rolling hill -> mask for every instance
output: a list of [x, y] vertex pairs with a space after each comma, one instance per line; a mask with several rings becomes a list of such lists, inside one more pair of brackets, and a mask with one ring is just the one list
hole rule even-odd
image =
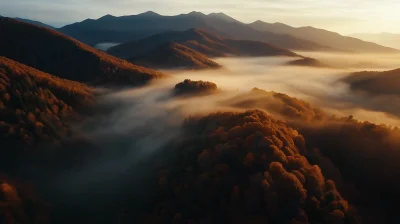
[[216, 93], [218, 90], [218, 86], [214, 83], [206, 81], [194, 81], [189, 79], [185, 79], [184, 81], [179, 83], [175, 85], [174, 89], [174, 93], [176, 96], [205, 95]]
[[320, 68], [325, 67], [329, 67], [329, 66], [316, 59], [308, 57], [306, 57], [292, 61], [289, 62], [288, 65], [297, 66], [313, 67]]
[[165, 75], [147, 68], [134, 65], [128, 62], [109, 55], [103, 52], [90, 47], [82, 43], [53, 30], [33, 25], [8, 18], [0, 18], [0, 49], [0, 55], [1, 55], [59, 77], [82, 82], [87, 82], [93, 84], [102, 84], [111, 85], [115, 84], [130, 85], [136, 85], [143, 84], [154, 78], [159, 78]]
[[198, 69], [220, 68], [221, 66], [217, 63], [208, 58], [207, 56], [200, 53], [180, 44], [174, 43], [168, 43], [162, 45], [147, 53], [129, 59], [127, 60], [135, 64], [151, 68], [162, 68], [166, 69], [173, 68]]
[[85, 43], [92, 45], [105, 42], [122, 43], [134, 40], [142, 39], [149, 36], [168, 31], [182, 31], [193, 28], [203, 28], [209, 31], [225, 37], [229, 37], [235, 39], [262, 41], [284, 48], [300, 50], [327, 50], [329, 47], [319, 45], [310, 41], [301, 39], [288, 35], [275, 34], [271, 32], [260, 31], [252, 28], [222, 13], [213, 13], [208, 15], [198, 12], [194, 12], [172, 16], [164, 16], [150, 11], [136, 15], [116, 17], [111, 15], [107, 15], [97, 19], [87, 19], [83, 21], [65, 26], [59, 29], [59, 31], [75, 38]]
[[373, 95], [392, 94], [400, 94], [400, 69], [393, 70], [381, 72], [373, 72], [369, 71], [357, 72], [345, 78], [344, 81], [350, 84], [350, 86], [353, 90], [357, 90], [361, 91], [366, 92]]
[[337, 33], [329, 31], [308, 26], [309, 27], [301, 27], [297, 28], [289, 26], [285, 24], [279, 23], [267, 23], [259, 20], [255, 22], [248, 25], [249, 26], [260, 31], [265, 31], [272, 32], [278, 34], [282, 34], [290, 35], [294, 37], [311, 41], [320, 45], [328, 46], [329, 47], [335, 49], [346, 51], [380, 53], [395, 53], [400, 51], [392, 48], [382, 46], [371, 42], [367, 42], [362, 40], [351, 37], [343, 36]]
[[94, 95], [91, 88], [81, 83], [64, 79], [48, 74], [5, 57], [0, 57], [0, 140], [2, 144], [1, 157], [1, 167], [13, 162], [15, 158], [19, 158], [19, 154], [24, 150], [33, 148], [42, 143], [55, 143], [61, 139], [69, 136], [70, 132], [66, 124], [64, 119], [74, 117], [79, 110], [90, 107], [94, 102]]
[[294, 57], [298, 55], [288, 50], [270, 45], [264, 42], [243, 40], [235, 40], [222, 37], [203, 29], [190, 29], [182, 32], [178, 31], [172, 31], [159, 34], [137, 41], [133, 41], [110, 48], [107, 52], [113, 55], [123, 58], [127, 58], [142, 54], [152, 50], [158, 46], [170, 42], [175, 42], [183, 45], [210, 57], [218, 57], [230, 55], [237, 56], [290, 56]]

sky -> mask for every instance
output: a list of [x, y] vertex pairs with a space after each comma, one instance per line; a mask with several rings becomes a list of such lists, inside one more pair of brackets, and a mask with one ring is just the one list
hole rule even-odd
[[398, 23], [400, 19], [400, 0], [200, 0], [82, 0], [0, 0], [0, 15], [10, 17], [18, 17], [36, 20], [58, 27], [89, 18], [95, 19], [107, 14], [116, 16], [136, 14], [150, 10], [163, 15], [174, 15], [196, 11], [205, 13], [222, 12], [240, 21], [248, 23], [260, 20], [267, 22], [280, 22], [297, 27], [302, 26], [312, 26], [338, 32], [342, 34], [387, 32], [400, 33], [400, 27]]

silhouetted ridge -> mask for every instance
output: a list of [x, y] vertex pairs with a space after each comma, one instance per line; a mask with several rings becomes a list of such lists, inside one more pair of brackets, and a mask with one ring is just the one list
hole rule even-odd
[[278, 34], [284, 34], [314, 42], [320, 45], [327, 46], [334, 49], [346, 51], [364, 52], [385, 53], [395, 53], [400, 51], [392, 48], [386, 47], [370, 42], [363, 41], [352, 37], [343, 36], [337, 33], [329, 31], [322, 29], [315, 28], [310, 26], [295, 28], [281, 23], [267, 23], [259, 20], [255, 22], [248, 25], [249, 26], [260, 31], [264, 31], [271, 32]]
[[133, 41], [110, 48], [107, 52], [118, 57], [127, 58], [136, 56], [150, 51], [154, 49], [158, 46], [170, 42], [176, 42], [208, 56], [214, 57], [218, 57], [231, 55], [240, 56], [298, 56], [298, 55], [288, 50], [277, 47], [263, 42], [243, 40], [235, 40], [219, 36], [204, 29], [193, 28], [188, 30], [180, 32], [181, 31], [173, 31], [162, 33], [137, 41]]
[[196, 11], [193, 11], [187, 14], [182, 14], [185, 15], [192, 16], [205, 17], [206, 15], [204, 13]]
[[345, 82], [349, 83], [351, 88], [354, 90], [362, 91], [373, 95], [390, 94], [400, 94], [400, 69], [396, 69], [394, 70], [379, 72], [368, 71], [358, 72], [354, 73], [344, 79]]
[[110, 20], [116, 18], [115, 16], [108, 14], [104, 16], [99, 18], [98, 20], [101, 20], [99, 21], [104, 20], [102, 21]]
[[211, 60], [205, 55], [202, 54], [182, 45], [175, 43], [168, 43], [159, 46], [153, 50], [143, 55], [141, 55], [127, 59], [132, 63], [151, 68], [174, 68], [197, 69], [220, 68], [221, 66], [215, 62]]
[[137, 15], [144, 16], [161, 16], [159, 14], [153, 11], [149, 11], [145, 12]]
[[0, 18], [0, 29], [2, 34], [0, 37], [0, 54], [12, 59], [60, 77], [78, 81], [110, 85], [114, 84], [131, 85], [136, 85], [143, 84], [154, 78], [159, 78], [164, 76], [162, 74], [146, 68], [134, 65], [128, 62], [114, 57], [93, 48], [55, 31], [6, 18]]
[[191, 13], [172, 16], [154, 15], [153, 13], [149, 16], [145, 13], [134, 15], [117, 17], [113, 19], [105, 21], [100, 20], [88, 21], [84, 21], [64, 26], [58, 30], [81, 41], [91, 45], [95, 45], [99, 43], [109, 42], [118, 43], [124, 43], [129, 41], [138, 40], [163, 32], [174, 30], [175, 31], [184, 31], [191, 28], [204, 28], [214, 33], [232, 38], [231, 39], [261, 41], [266, 42], [283, 48], [301, 50], [332, 50], [331, 48], [319, 45], [313, 42], [287, 35], [281, 35], [270, 32], [259, 31], [248, 26], [222, 13], [213, 13], [208, 15], [198, 12], [191, 12]]
[[41, 26], [52, 29], [54, 29], [56, 28], [47, 24], [45, 24], [41, 22], [27, 19], [21, 18], [16, 17], [15, 19], [22, 22], [29, 23], [35, 25]]
[[351, 34], [350, 36], [361, 39], [365, 41], [375, 42], [384, 46], [395, 48], [399, 50], [400, 48], [400, 34], [396, 33], [390, 33], [385, 32], [381, 33], [361, 33]]
[[220, 12], [221, 13], [211, 13], [207, 15], [207, 17], [212, 18], [221, 19], [228, 22], [240, 22], [231, 17], [225, 14]]
[[306, 57], [292, 61], [289, 62], [288, 65], [300, 66], [317, 67], [329, 67], [329, 66], [323, 63], [316, 59], [307, 57]]

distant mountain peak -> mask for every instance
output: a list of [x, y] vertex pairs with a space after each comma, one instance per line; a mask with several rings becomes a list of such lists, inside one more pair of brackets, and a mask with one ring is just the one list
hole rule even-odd
[[106, 15], [101, 17], [97, 20], [105, 20], [117, 18], [115, 16], [108, 14]]
[[252, 23], [266, 23], [264, 21], [260, 20], [256, 20], [256, 21]]
[[221, 19], [227, 22], [240, 22], [235, 19], [221, 12], [218, 13], [211, 13], [207, 15], [210, 18], [214, 18]]
[[138, 15], [145, 16], [159, 16], [161, 15], [153, 11], [146, 11], [146, 12], [138, 14]]
[[193, 11], [189, 13], [186, 15], [199, 16], [206, 16], [204, 13], [196, 11]]
[[228, 16], [224, 13], [220, 12], [216, 13], [211, 13], [207, 15], [217, 15]]

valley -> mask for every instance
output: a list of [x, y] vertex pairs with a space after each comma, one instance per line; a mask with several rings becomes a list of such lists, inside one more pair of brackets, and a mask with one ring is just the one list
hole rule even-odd
[[137, 15], [115, 16], [108, 14], [97, 19], [88, 19], [57, 28], [38, 21], [18, 18], [0, 17], [0, 223], [14, 224], [81, 223], [286, 223], [294, 224], [319, 223], [337, 224], [382, 223], [396, 223], [400, 197], [400, 128], [400, 50], [312, 27], [294, 27], [281, 23], [267, 23], [260, 20], [253, 23], [242, 22], [223, 13], [209, 13], [193, 12], [168, 16], [148, 11]]

